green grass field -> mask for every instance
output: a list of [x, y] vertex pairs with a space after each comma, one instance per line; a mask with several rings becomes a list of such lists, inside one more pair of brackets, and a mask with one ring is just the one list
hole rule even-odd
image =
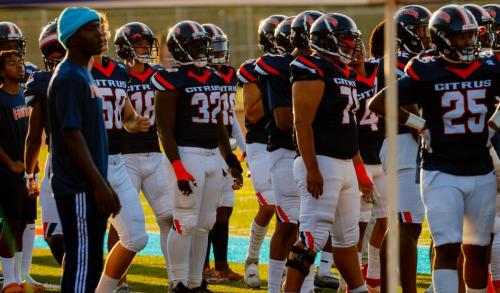
[[[137, 256], [129, 270], [128, 278], [128, 282], [134, 292], [166, 292], [167, 286], [167, 276], [164, 261], [162, 257], [147, 256]], [[230, 233], [233, 235], [248, 236], [250, 225], [258, 206], [254, 193], [250, 178], [245, 178], [245, 183], [242, 189], [236, 193], [236, 201], [233, 214], [230, 223]], [[42, 250], [38, 249], [34, 251], [32, 271], [32, 276], [37, 280], [45, 283], [54, 284], [59, 284], [59, 279], [62, 272], [48, 250]], [[209, 288], [215, 292], [264, 292], [267, 288], [267, 265], [260, 265], [260, 278], [264, 280], [261, 290], [251, 290], [245, 287], [243, 282], [232, 282], [227, 284], [217, 285], [211, 285]], [[158, 231], [154, 216], [143, 197], [142, 200], [146, 216], [146, 223], [148, 231]], [[430, 282], [430, 276], [426, 275], [419, 275], [418, 280], [419, 292], [423, 292]], [[425, 226], [420, 240], [420, 244], [428, 244], [430, 241], [428, 229]], [[232, 269], [239, 273], [243, 274], [243, 264], [231, 264]], [[42, 149], [40, 159], [41, 163], [45, 162], [46, 153], [46, 149]], [[274, 228], [274, 223], [272, 223], [268, 233], [269, 238]], [[37, 225], [41, 225], [40, 216]], [[320, 292], [334, 292], [332, 291], [324, 290]], [[57, 292], [51, 288], [50, 292]]]

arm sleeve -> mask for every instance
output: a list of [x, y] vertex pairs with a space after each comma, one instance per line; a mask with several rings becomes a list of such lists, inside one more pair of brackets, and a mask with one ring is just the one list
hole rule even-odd
[[231, 136], [235, 138], [238, 146], [239, 148], [242, 152], [246, 152], [246, 146], [245, 139], [243, 136], [242, 130], [238, 120], [234, 111], [233, 112], [233, 124]]
[[88, 89], [83, 86], [84, 84], [81, 79], [79, 79], [72, 77], [74, 78], [67, 78], [59, 80], [55, 89], [55, 102], [56, 112], [61, 125], [62, 129], [73, 128], [82, 129], [82, 120], [83, 106], [85, 95]]

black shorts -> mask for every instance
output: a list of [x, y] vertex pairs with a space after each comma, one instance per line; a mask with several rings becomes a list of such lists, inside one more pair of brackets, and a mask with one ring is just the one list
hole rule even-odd
[[32, 199], [28, 198], [23, 176], [15, 174], [2, 172], [0, 175], [0, 218], [10, 220], [36, 220], [36, 199]]

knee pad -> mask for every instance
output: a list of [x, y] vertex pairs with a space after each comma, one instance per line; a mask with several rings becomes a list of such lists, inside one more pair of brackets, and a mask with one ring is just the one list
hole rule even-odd
[[300, 272], [305, 276], [309, 275], [310, 266], [314, 263], [315, 257], [315, 253], [307, 248], [307, 250], [299, 246], [293, 245], [290, 251], [293, 255], [288, 257], [286, 264], [287, 267], [291, 267], [296, 269]]
[[146, 245], [148, 241], [148, 237], [147, 232], [146, 234], [144, 230], [144, 233], [135, 233], [138, 235], [130, 235], [132, 236], [128, 238], [130, 239], [120, 239], [120, 241], [125, 248], [132, 251], [138, 252], [142, 250]]
[[[198, 220], [198, 216], [194, 215], [181, 215], [177, 216], [174, 216], [173, 220], [173, 224], [172, 228], [180, 235], [192, 235], [193, 231], [197, 225]], [[215, 220], [215, 214], [214, 216], [214, 222]], [[209, 227], [213, 226], [213, 224]]]
[[359, 240], [359, 225], [356, 225], [356, 226], [344, 229], [342, 231], [334, 230], [332, 234], [332, 246], [340, 248], [346, 248], [351, 247], [357, 245], [357, 244]]
[[209, 233], [212, 229], [216, 221], [216, 216], [215, 212], [207, 219], [200, 219], [200, 224], [198, 227], [198, 229], [200, 232]]
[[161, 230], [162, 228], [166, 228], [170, 229], [172, 227], [173, 223], [173, 216], [170, 214], [166, 214], [168, 215], [160, 215], [156, 216], [156, 221]]

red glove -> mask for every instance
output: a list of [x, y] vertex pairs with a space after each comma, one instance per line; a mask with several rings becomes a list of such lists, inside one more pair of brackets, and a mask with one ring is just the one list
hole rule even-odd
[[172, 164], [176, 177], [178, 181], [193, 181], [195, 180], [193, 176], [186, 170], [181, 160], [177, 160], [172, 163]]
[[371, 179], [369, 177], [366, 171], [365, 166], [363, 163], [356, 163], [358, 164], [354, 164], [354, 166], [357, 178], [359, 182], [365, 185], [373, 185], [373, 183]]

